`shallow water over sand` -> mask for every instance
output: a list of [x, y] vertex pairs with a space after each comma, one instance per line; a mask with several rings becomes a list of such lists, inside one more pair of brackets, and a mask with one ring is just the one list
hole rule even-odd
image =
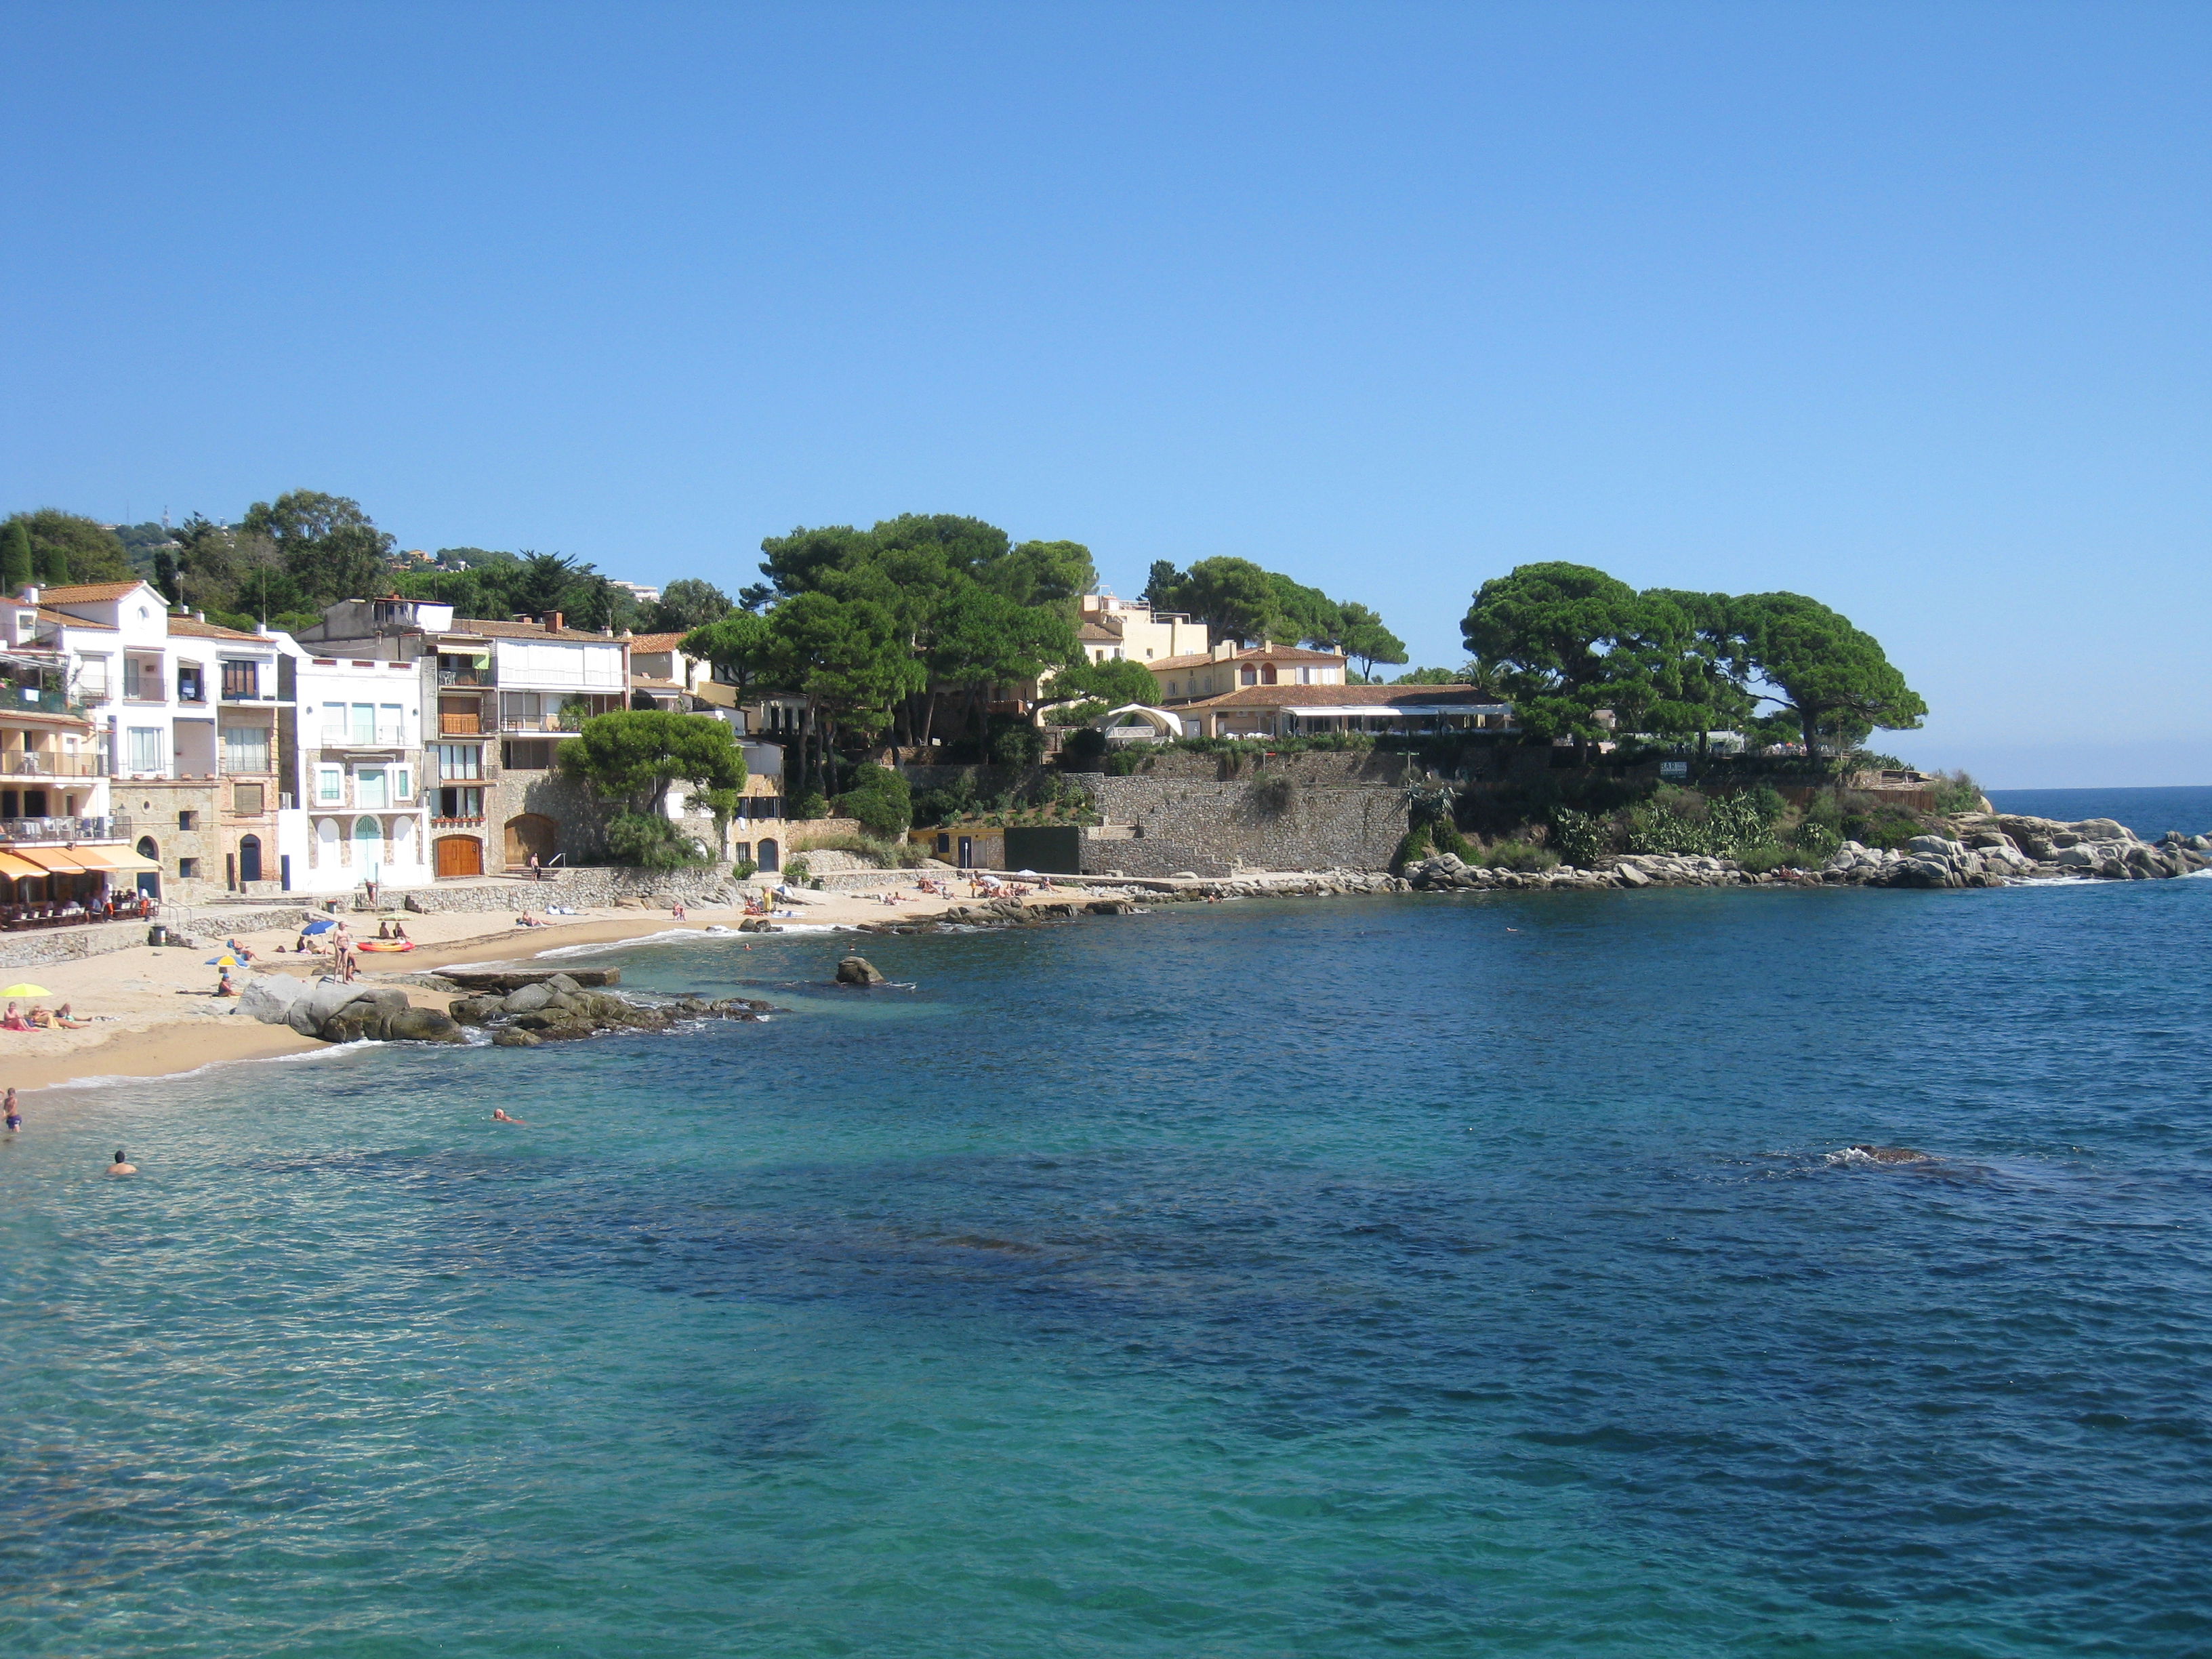
[[[793, 1011], [766, 1024], [532, 1051], [362, 1051], [30, 1099], [27, 1133], [0, 1150], [0, 1314], [10, 1403], [0, 1440], [0, 1650], [21, 1654], [1468, 1655], [2193, 1653], [2210, 1644], [2212, 1067], [2204, 1034], [2212, 880], [1972, 892], [1665, 892], [1239, 903], [1013, 933], [868, 941], [868, 954], [915, 992], [837, 993], [820, 984], [846, 939], [659, 942], [611, 954], [633, 987], [765, 994]], [[1925, 1163], [1831, 1158], [1856, 1142], [1923, 1150]], [[118, 1145], [146, 1171], [126, 1183], [95, 1173]]]

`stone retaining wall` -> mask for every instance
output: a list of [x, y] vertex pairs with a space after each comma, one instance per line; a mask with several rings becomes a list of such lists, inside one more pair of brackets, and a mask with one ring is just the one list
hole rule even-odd
[[662, 872], [615, 867], [580, 866], [563, 869], [555, 877], [541, 882], [508, 880], [447, 884], [392, 893], [388, 896], [408, 910], [423, 914], [520, 912], [526, 908], [542, 911], [548, 904], [559, 903], [580, 908], [606, 907], [625, 899], [641, 901], [667, 893], [691, 903], [720, 902], [734, 890], [729, 866], [716, 865]]
[[[1272, 768], [1254, 781], [1230, 782], [1188, 781], [1156, 775], [1103, 778], [1097, 798], [1109, 833], [1085, 836], [1082, 858], [1085, 874], [1118, 870], [1133, 876], [1159, 877], [1183, 871], [1218, 878], [1245, 868], [1297, 872], [1385, 869], [1407, 828], [1407, 799], [1398, 786], [1331, 787], [1277, 774]], [[1347, 761], [1364, 757], [1328, 754], [1285, 757], [1291, 760]]]
[[95, 924], [0, 936], [0, 970], [81, 959], [145, 945], [150, 924], [191, 929], [194, 938], [218, 940], [235, 933], [274, 927], [297, 928], [319, 912], [296, 906], [265, 909], [201, 911], [185, 920], [167, 911], [153, 924], [143, 920]]

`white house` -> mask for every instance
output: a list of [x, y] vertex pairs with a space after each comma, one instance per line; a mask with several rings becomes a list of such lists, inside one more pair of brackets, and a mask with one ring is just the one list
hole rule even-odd
[[424, 739], [422, 676], [416, 661], [316, 657], [287, 636], [278, 636], [293, 661], [298, 696], [298, 810], [284, 814], [279, 836], [294, 891], [343, 893], [371, 881], [392, 888], [422, 885], [433, 879], [422, 764]]

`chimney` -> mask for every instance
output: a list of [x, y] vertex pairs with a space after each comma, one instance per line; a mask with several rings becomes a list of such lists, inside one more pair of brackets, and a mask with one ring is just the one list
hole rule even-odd
[[546, 630], [550, 633], [557, 634], [562, 630], [563, 623], [563, 613], [556, 610], [547, 615], [544, 624]]
[[41, 590], [37, 585], [30, 585], [22, 588], [22, 597], [23, 602], [34, 607], [40, 604]]

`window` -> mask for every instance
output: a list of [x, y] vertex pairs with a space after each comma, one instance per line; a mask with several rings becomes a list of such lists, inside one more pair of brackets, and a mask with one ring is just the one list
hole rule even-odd
[[76, 659], [76, 677], [80, 695], [86, 702], [104, 702], [110, 696], [110, 659], [105, 656], [80, 655]]
[[481, 820], [483, 815], [483, 789], [479, 787], [452, 787], [440, 789], [437, 793], [436, 813], [440, 818]]
[[201, 666], [197, 664], [180, 663], [178, 671], [178, 697], [182, 702], [201, 702], [205, 701], [204, 683]]
[[194, 810], [186, 809], [178, 811], [178, 826], [180, 831], [191, 831], [197, 828], [197, 814]]
[[127, 699], [139, 699], [142, 693], [142, 665], [139, 659], [125, 657], [123, 661], [123, 695]]
[[509, 728], [539, 729], [544, 713], [544, 701], [538, 693], [502, 693], [502, 724]]
[[546, 769], [551, 766], [554, 744], [547, 740], [507, 740], [502, 745], [502, 765], [510, 769]]
[[162, 731], [159, 728], [133, 728], [127, 730], [128, 757], [127, 770], [132, 773], [158, 773], [163, 769]]
[[196, 857], [179, 857], [178, 874], [182, 878], [197, 878], [199, 873], [199, 860]]
[[323, 705], [322, 741], [325, 745], [342, 744], [347, 740], [348, 723], [347, 706], [342, 702], [329, 702]]
[[221, 665], [222, 697], [227, 700], [254, 700], [258, 698], [258, 663], [254, 661], [223, 660]]
[[256, 784], [237, 784], [234, 788], [234, 810], [237, 814], [250, 816], [258, 815], [264, 811], [265, 786]]
[[265, 773], [270, 771], [270, 728], [261, 726], [226, 726], [222, 731], [224, 770], [233, 773]]
[[325, 805], [337, 805], [344, 804], [343, 769], [335, 766], [319, 766], [316, 770], [316, 804]]
[[1298, 684], [1310, 684], [1314, 683], [1314, 671], [1310, 667], [1301, 666], [1298, 671]]
[[1245, 666], [1239, 671], [1239, 678], [1242, 684], [1249, 686], [1257, 684], [1259, 678], [1257, 670], [1251, 666]]
[[397, 748], [405, 742], [403, 719], [403, 706], [397, 702], [379, 705], [376, 729], [378, 744]]
[[381, 809], [390, 805], [387, 792], [388, 776], [386, 768], [375, 767], [357, 769], [355, 773], [355, 805], [368, 809]]
[[394, 801], [404, 801], [413, 796], [411, 769], [404, 765], [394, 767], [392, 773], [392, 790]]
[[482, 776], [482, 744], [433, 744], [431, 755], [437, 778], [446, 781], [477, 779]]
[[369, 703], [353, 703], [350, 709], [350, 741], [356, 744], [372, 745], [377, 742], [375, 719], [376, 712], [375, 705]]

